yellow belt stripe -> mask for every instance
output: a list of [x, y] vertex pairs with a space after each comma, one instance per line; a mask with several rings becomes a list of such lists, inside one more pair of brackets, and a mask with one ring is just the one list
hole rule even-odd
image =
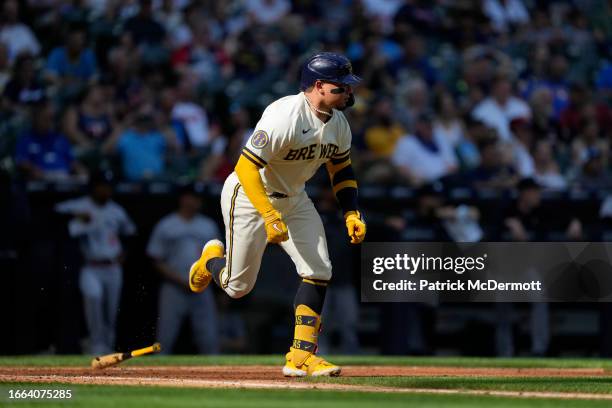
[[229, 249], [227, 255], [227, 262], [226, 266], [227, 272], [227, 276], [225, 280], [222, 285], [223, 288], [227, 288], [231, 275], [232, 258], [233, 248], [233, 243], [234, 221], [234, 216], [235, 204], [240, 184], [238, 183], [235, 187], [231, 200], [230, 213], [230, 219], [229, 226], [230, 230], [229, 245]]
[[324, 282], [321, 282], [308, 279], [303, 279], [303, 282], [308, 283], [313, 285], [322, 286], [328, 286], [328, 284]]

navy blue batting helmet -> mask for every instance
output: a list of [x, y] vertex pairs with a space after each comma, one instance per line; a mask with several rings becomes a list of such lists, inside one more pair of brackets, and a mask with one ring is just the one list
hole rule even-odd
[[353, 74], [350, 60], [341, 54], [327, 52], [316, 54], [309, 58], [303, 66], [301, 76], [300, 89], [304, 91], [315, 83], [316, 80], [328, 81], [348, 85], [356, 85], [361, 82], [361, 78]]

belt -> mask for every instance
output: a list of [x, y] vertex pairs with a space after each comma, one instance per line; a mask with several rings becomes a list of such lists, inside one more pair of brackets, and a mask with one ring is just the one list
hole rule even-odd
[[95, 266], [109, 266], [117, 264], [117, 261], [115, 260], [107, 259], [105, 260], [89, 260], [86, 262], [88, 265]]
[[285, 194], [278, 192], [273, 192], [273, 193], [269, 195], [269, 197], [279, 199], [288, 198], [289, 196]]

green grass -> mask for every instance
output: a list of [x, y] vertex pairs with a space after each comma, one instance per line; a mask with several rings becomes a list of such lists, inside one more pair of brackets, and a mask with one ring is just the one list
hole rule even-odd
[[591, 393], [612, 394], [612, 377], [577, 377], [569, 378], [539, 377], [517, 378], [481, 377], [477, 376], [467, 377], [452, 377], [418, 376], [413, 377], [349, 377], [327, 378], [308, 378], [301, 381], [358, 385], [379, 386], [401, 388], [453, 389], [466, 390], [492, 390], [515, 391], [562, 392]]
[[[333, 356], [328, 360], [340, 365], [387, 365], [410, 366], [438, 366], [461, 367], [492, 367], [525, 368], [535, 367], [550, 368], [602, 368], [612, 370], [612, 360], [594, 359], [526, 358], [514, 358], [508, 359], [500, 358], [464, 357], [408, 357], [386, 356]], [[280, 355], [266, 355], [250, 356], [242, 355], [204, 356], [148, 356], [128, 361], [123, 364], [140, 366], [157, 365], [283, 365], [285, 356]], [[77, 355], [68, 355], [66, 356], [9, 356], [0, 357], [0, 366], [89, 366], [92, 357]]]
[[[311, 390], [255, 390], [235, 388], [229, 389], [209, 389], [121, 386], [42, 384], [0, 384], [0, 407], [88, 407], [99, 408], [147, 407], [258, 407], [359, 408], [377, 405], [381, 408], [414, 406], [427, 407], [606, 407], [612, 406], [612, 401], [541, 399], [531, 399], [485, 396], [424, 394], [389, 394]], [[406, 388], [520, 391], [543, 391], [612, 394], [612, 377], [541, 378], [450, 377], [436, 376], [402, 377], [348, 377], [295, 380], [303, 381]], [[597, 359], [537, 359], [519, 358], [515, 359], [443, 357], [334, 356], [329, 359], [341, 365], [395, 365], [418, 366], [548, 368], [597, 368], [612, 369], [612, 361]], [[234, 356], [149, 356], [128, 361], [123, 366], [180, 365], [275, 365], [280, 367], [283, 363], [283, 355], [265, 356]], [[0, 358], [0, 366], [77, 366], [88, 367], [91, 360], [89, 356], [13, 356]], [[8, 389], [28, 389], [62, 388], [73, 390], [74, 397], [68, 401], [46, 400], [8, 400]]]
[[610, 401], [593, 401], [538, 399], [527, 399], [479, 396], [412, 394], [349, 393], [317, 390], [313, 391], [303, 391], [227, 389], [196, 389], [186, 388], [178, 389], [155, 387], [86, 386], [67, 385], [62, 388], [73, 390], [73, 399], [64, 401], [43, 400], [37, 401], [9, 401], [7, 397], [9, 388], [28, 388], [32, 385], [6, 384], [0, 386], [0, 406], [21, 408], [32, 407], [67, 407], [126, 408], [197, 407], [230, 408], [234, 407], [255, 408], [265, 407], [270, 408], [296, 408], [300, 407], [311, 408], [362, 408], [376, 406], [387, 408], [414, 407], [424, 408], [445, 407], [463, 407], [468, 408], [491, 407], [501, 408], [510, 407], [535, 407], [539, 408], [578, 407], [610, 407]]

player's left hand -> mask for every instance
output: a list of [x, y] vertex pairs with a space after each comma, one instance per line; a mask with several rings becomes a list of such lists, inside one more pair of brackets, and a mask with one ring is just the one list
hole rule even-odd
[[345, 220], [348, 234], [351, 239], [351, 244], [359, 244], [364, 240], [366, 232], [366, 225], [359, 211], [348, 211], [345, 215]]

